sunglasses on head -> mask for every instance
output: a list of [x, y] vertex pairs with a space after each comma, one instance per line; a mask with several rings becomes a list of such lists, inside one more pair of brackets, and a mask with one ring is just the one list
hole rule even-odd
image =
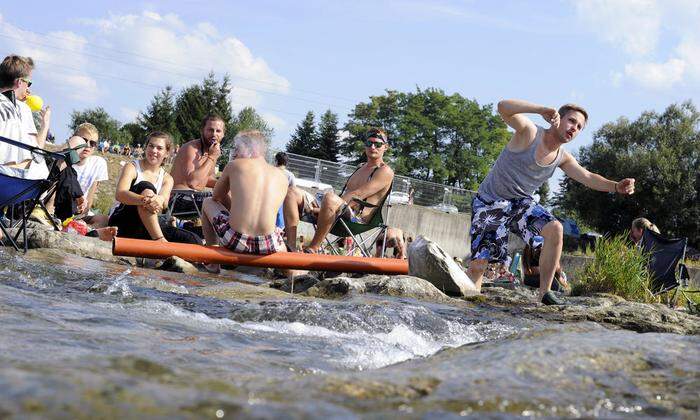
[[[376, 148], [380, 148], [386, 143], [383, 141], [375, 139], [377, 138], [372, 137], [365, 141], [365, 146], [369, 148], [373, 146]], [[374, 141], [371, 140], [374, 139]]]

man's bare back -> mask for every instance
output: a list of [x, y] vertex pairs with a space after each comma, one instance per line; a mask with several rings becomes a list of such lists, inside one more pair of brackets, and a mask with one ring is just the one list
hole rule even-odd
[[214, 193], [215, 198], [230, 192], [231, 198], [230, 218], [229, 223], [235, 231], [249, 235], [268, 235], [274, 231], [277, 213], [282, 204], [287, 192], [288, 182], [287, 178], [283, 171], [267, 163], [261, 156], [257, 158], [236, 158], [226, 166], [215, 188]]

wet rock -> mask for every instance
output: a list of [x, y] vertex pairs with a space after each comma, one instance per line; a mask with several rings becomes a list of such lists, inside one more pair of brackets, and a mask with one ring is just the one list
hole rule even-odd
[[434, 300], [438, 301], [449, 300], [448, 296], [436, 288], [432, 283], [420, 278], [407, 275], [402, 275], [398, 276], [371, 276], [363, 278], [365, 281], [366, 292], [393, 296], [408, 297], [424, 300]]
[[310, 296], [322, 298], [336, 298], [344, 296], [350, 293], [365, 293], [365, 283], [361, 278], [338, 277], [328, 278], [320, 281], [304, 293]]
[[[302, 293], [306, 291], [317, 284], [320, 280], [318, 276], [310, 273], [310, 274], [295, 276], [293, 284], [293, 293]], [[285, 292], [292, 293], [292, 281], [287, 278], [274, 280], [268, 285], [272, 288], [277, 289]]]
[[424, 279], [406, 275], [398, 276], [374, 275], [368, 275], [358, 278], [345, 277], [343, 276], [323, 279], [307, 290], [306, 294], [314, 297], [335, 298], [344, 296], [351, 293], [373, 293], [377, 294], [412, 298], [424, 300], [442, 301], [450, 299], [432, 284]]
[[191, 263], [179, 257], [175, 256], [171, 256], [164, 260], [158, 268], [168, 271], [190, 274], [198, 274], [199, 272], [197, 267]]
[[419, 235], [418, 238], [408, 247], [409, 275], [427, 280], [444, 293], [452, 295], [460, 295], [462, 296], [479, 293], [474, 284], [458, 264], [454, 261], [452, 257], [436, 244], [429, 239]]
[[584, 297], [561, 297], [567, 304], [560, 306], [545, 306], [537, 303], [537, 292], [523, 287], [517, 287], [513, 290], [501, 288], [488, 288], [482, 290], [482, 295], [466, 297], [465, 300], [482, 305], [506, 307], [508, 311], [518, 316], [542, 319], [553, 322], [573, 322], [590, 321], [619, 328], [643, 333], [647, 332], [670, 333], [689, 335], [700, 335], [700, 317], [672, 309], [665, 305], [659, 304], [650, 304], [628, 301], [618, 296], [607, 294], [600, 294]]
[[103, 241], [97, 238], [82, 236], [74, 234], [56, 231], [49, 227], [36, 223], [31, 223], [27, 230], [28, 248], [51, 248], [64, 250], [72, 254], [102, 261], [135, 264], [134, 258], [118, 257], [112, 255], [112, 251], [111, 242]]

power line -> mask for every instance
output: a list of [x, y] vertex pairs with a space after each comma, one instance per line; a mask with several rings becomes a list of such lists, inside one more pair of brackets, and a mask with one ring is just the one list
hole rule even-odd
[[[161, 68], [156, 68], [137, 63], [121, 61], [121, 60], [92, 53], [74, 50], [67, 48], [41, 42], [29, 40], [0, 33], [0, 37], [11, 39], [18, 41], [83, 55], [104, 60], [111, 61], [130, 66], [134, 66], [167, 73], [182, 77], [198, 79], [197, 77]], [[157, 62], [159, 65], [164, 63], [188, 70], [210, 71], [212, 69], [205, 69], [201, 67], [187, 66], [167, 60], [161, 59], [156, 59], [139, 54], [130, 52], [126, 52], [105, 46], [96, 45], [86, 41], [85, 44], [96, 48], [98, 47], [103, 50], [110, 50], [120, 54], [132, 56], [142, 59]], [[303, 93], [355, 103], [357, 100], [312, 91], [308, 90], [294, 89], [289, 88], [289, 86], [267, 81], [229, 74], [230, 77], [262, 84], [279, 87], [292, 90]], [[52, 35], [52, 38], [68, 41], [75, 41], [72, 39]], [[320, 102], [304, 98], [298, 98], [302, 100], [319, 103], [329, 103], [329, 101]], [[32, 32], [35, 34], [47, 38], [49, 37], [46, 33]], [[257, 91], [256, 89], [250, 88], [246, 88], [250, 90]], [[260, 92], [274, 94], [270, 92], [262, 91]]]
[[[104, 74], [92, 74], [92, 76], [100, 78], [113, 79], [119, 80], [130, 83], [148, 87], [160, 88], [160, 86], [155, 85], [144, 82], [116, 76]], [[80, 69], [56, 63], [52, 63], [48, 61], [43, 60], [39, 62], [51, 64], [56, 67], [57, 72], [68, 75], [73, 75], [76, 74], [65, 70], [71, 70], [80, 71]], [[260, 110], [291, 115], [298, 117], [303, 117], [306, 115], [300, 113], [281, 110], [267, 107], [255, 106], [255, 110]], [[231, 102], [232, 105], [236, 105], [242, 107], [251, 106], [238, 102]]]

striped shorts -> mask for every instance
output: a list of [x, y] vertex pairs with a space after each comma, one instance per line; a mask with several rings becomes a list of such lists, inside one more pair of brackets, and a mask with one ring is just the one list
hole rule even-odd
[[254, 236], [240, 233], [236, 231], [230, 226], [229, 222], [230, 214], [226, 211], [222, 211], [212, 219], [213, 227], [219, 238], [219, 244], [232, 251], [247, 254], [266, 255], [281, 251], [286, 251], [286, 246], [282, 234], [282, 230], [277, 226], [272, 234]]

